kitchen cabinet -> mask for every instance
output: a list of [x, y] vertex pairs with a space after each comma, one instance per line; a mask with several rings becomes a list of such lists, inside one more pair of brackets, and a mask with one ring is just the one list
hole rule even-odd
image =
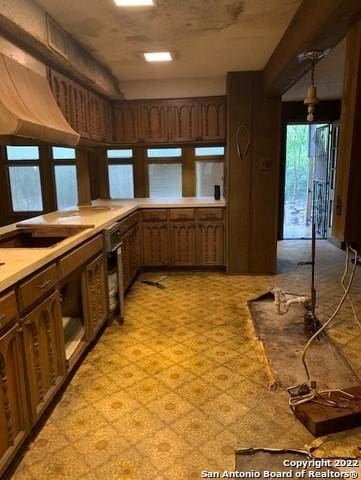
[[170, 108], [171, 112], [171, 123], [172, 133], [171, 137], [173, 142], [186, 142], [197, 141], [200, 135], [199, 122], [199, 103], [197, 99], [191, 99], [189, 100], [177, 100], [173, 101]]
[[138, 108], [139, 122], [139, 130], [140, 140], [142, 144], [161, 143], [168, 143], [170, 138], [170, 128], [168, 116], [168, 110], [169, 106], [167, 101], [163, 101], [140, 103]]
[[85, 299], [86, 303], [85, 307], [85, 311], [87, 335], [89, 339], [93, 339], [101, 327], [107, 319], [108, 315], [107, 279], [106, 272], [105, 257], [102, 253], [86, 266], [83, 275], [83, 280], [84, 284], [83, 289], [85, 292]]
[[225, 141], [226, 109], [225, 100], [221, 97], [208, 97], [204, 99], [200, 99], [200, 138], [205, 141]]
[[113, 139], [113, 131], [112, 106], [110, 101], [95, 94], [69, 78], [48, 67], [47, 74], [49, 84], [59, 107], [67, 120], [74, 130], [78, 132], [82, 138], [90, 139], [94, 141], [103, 142], [111, 142]]
[[157, 209], [143, 210], [143, 266], [149, 266], [220, 267], [224, 266], [224, 213], [222, 208], [175, 208], [171, 209]]
[[196, 265], [196, 228], [194, 222], [171, 222], [169, 226], [169, 242], [170, 246], [169, 250], [170, 254], [169, 263], [170, 266], [192, 266]]
[[139, 236], [139, 225], [134, 225], [128, 233], [129, 255], [129, 287], [135, 279], [139, 271], [140, 267], [140, 259]]
[[135, 103], [121, 102], [123, 103], [118, 103], [114, 109], [115, 137], [115, 141], [120, 144], [137, 144], [140, 140], [138, 130], [139, 130], [138, 119], [138, 107]]
[[114, 131], [114, 141], [119, 144], [131, 145], [164, 144], [176, 144], [188, 142], [224, 142], [226, 129], [226, 102], [225, 97], [200, 97], [194, 98], [163, 100], [141, 101], [126, 101], [113, 104], [115, 126]]
[[224, 226], [222, 222], [208, 222], [204, 221], [199, 223], [197, 232], [199, 248], [197, 250], [197, 263], [201, 266], [219, 266], [224, 265]]
[[65, 355], [64, 342], [62, 328], [62, 317], [60, 303], [59, 292], [55, 291], [37, 306], [27, 315], [21, 321], [21, 325], [23, 332], [23, 338], [25, 365], [28, 382], [32, 421], [35, 422], [40, 416], [54, 395], [64, 379], [65, 375]]
[[143, 222], [143, 266], [164, 266], [168, 265], [168, 226], [167, 222], [160, 221], [156, 222]]
[[27, 436], [29, 429], [29, 420], [24, 378], [23, 363], [21, 352], [21, 338], [18, 330], [20, 326], [14, 325], [5, 333], [0, 336], [0, 378], [1, 382], [0, 395], [0, 424], [1, 428], [0, 441], [0, 477], [5, 470]]

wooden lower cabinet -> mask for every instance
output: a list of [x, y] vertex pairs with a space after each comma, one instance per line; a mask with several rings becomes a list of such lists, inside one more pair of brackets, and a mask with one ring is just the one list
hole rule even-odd
[[167, 222], [143, 222], [143, 266], [168, 266], [168, 226]]
[[21, 344], [21, 338], [19, 332], [19, 326], [15, 325], [6, 333], [0, 337], [0, 379], [1, 383], [0, 392], [0, 477], [12, 459], [25, 438], [29, 430], [29, 425], [27, 401], [26, 397]]
[[172, 266], [192, 266], [196, 265], [196, 227], [194, 222], [170, 222], [169, 227], [169, 264]]
[[83, 274], [83, 290], [85, 293], [85, 318], [87, 334], [88, 339], [93, 339], [96, 334], [108, 318], [108, 294], [105, 258], [104, 254], [102, 254], [97, 257], [89, 264], [87, 265]]
[[31, 311], [21, 322], [23, 333], [24, 355], [25, 365], [28, 381], [28, 387], [32, 421], [35, 422], [40, 416], [50, 401], [65, 377], [65, 360], [64, 341], [62, 327], [62, 317], [59, 297], [59, 293], [56, 291]]
[[134, 225], [122, 238], [122, 254], [123, 274], [123, 278], [124, 290], [126, 291], [133, 282], [137, 275], [139, 271], [140, 267], [140, 248], [139, 229], [138, 225]]
[[223, 223], [213, 222], [203, 222], [198, 224], [198, 243], [199, 247], [197, 250], [197, 263], [201, 266], [220, 266], [224, 265], [224, 227]]

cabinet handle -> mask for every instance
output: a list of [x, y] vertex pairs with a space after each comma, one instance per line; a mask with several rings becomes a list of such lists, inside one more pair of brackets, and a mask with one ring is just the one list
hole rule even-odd
[[3, 325], [3, 322], [6, 318], [6, 316], [7, 315], [4, 314], [0, 315], [0, 329]]
[[52, 283], [52, 280], [47, 280], [42, 283], [37, 285], [39, 289], [43, 289], [45, 288]]

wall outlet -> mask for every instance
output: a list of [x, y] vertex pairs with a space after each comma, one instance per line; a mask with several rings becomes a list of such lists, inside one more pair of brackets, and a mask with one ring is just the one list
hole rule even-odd
[[258, 170], [263, 171], [270, 171], [271, 169], [272, 164], [271, 163], [271, 159], [268, 157], [261, 157], [258, 162]]

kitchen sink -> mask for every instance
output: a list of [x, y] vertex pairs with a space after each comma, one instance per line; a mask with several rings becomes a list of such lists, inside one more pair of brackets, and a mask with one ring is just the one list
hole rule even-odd
[[0, 235], [0, 248], [49, 248], [54, 246], [66, 239], [83, 231], [84, 229], [90, 227], [70, 227], [56, 226], [54, 227], [20, 228], [10, 232]]
[[103, 213], [115, 210], [122, 208], [122, 205], [119, 205], [115, 207], [103, 206], [82, 206], [76, 209], [72, 209], [56, 212], [56, 215], [61, 218], [64, 218], [78, 216], [90, 216], [99, 213]]

